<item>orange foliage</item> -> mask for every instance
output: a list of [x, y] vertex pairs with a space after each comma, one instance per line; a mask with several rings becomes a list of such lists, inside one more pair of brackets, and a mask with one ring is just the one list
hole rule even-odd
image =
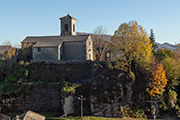
[[152, 73], [153, 79], [152, 77], [151, 82], [149, 88], [147, 88], [147, 92], [152, 96], [154, 96], [162, 94], [163, 91], [165, 91], [164, 89], [166, 86], [167, 82], [166, 73], [165, 75], [165, 70], [163, 68], [162, 64], [159, 64], [159, 66], [158, 64]]

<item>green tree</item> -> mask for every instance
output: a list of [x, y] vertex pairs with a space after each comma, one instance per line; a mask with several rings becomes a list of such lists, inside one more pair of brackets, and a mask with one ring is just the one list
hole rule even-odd
[[175, 58], [180, 56], [175, 52], [171, 50], [166, 48], [164, 49], [160, 48], [162, 49], [158, 49], [157, 51], [154, 51], [154, 56], [158, 59], [156, 60], [161, 61], [164, 60], [166, 57]]
[[162, 63], [164, 68], [166, 72], [166, 74], [168, 81], [168, 86], [167, 84], [168, 88], [166, 89], [175, 89], [173, 88], [179, 84], [180, 74], [180, 59], [178, 58], [174, 58], [166, 57], [166, 58], [162, 60]]
[[114, 35], [111, 40], [112, 44], [114, 44], [114, 46], [113, 46], [117, 53], [117, 61], [122, 61], [123, 59], [128, 67], [129, 72], [131, 69], [131, 64], [132, 60], [135, 60], [139, 62], [140, 63], [146, 63], [150, 62], [150, 58], [152, 54], [152, 51], [153, 49], [147, 34], [141, 25], [137, 25], [139, 24], [135, 21], [130, 21], [132, 22], [121, 24], [117, 30], [115, 31]]
[[155, 49], [159, 47], [155, 44], [155, 36], [153, 32], [153, 30], [152, 28], [150, 34], [149, 39], [151, 40], [153, 49], [153, 54], [155, 50]]

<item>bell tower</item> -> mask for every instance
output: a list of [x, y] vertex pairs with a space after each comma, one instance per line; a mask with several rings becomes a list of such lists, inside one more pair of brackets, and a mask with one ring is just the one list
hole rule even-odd
[[65, 16], [60, 18], [61, 22], [60, 20], [61, 24], [61, 36], [67, 36], [76, 35], [76, 23], [77, 19], [73, 17], [68, 14]]

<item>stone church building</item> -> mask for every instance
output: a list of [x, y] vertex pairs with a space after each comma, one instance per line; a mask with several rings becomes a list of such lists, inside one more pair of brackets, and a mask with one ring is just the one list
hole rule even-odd
[[37, 37], [27, 36], [21, 43], [22, 46], [28, 46], [30, 51], [28, 54], [29, 54], [29, 59], [32, 60], [93, 60], [93, 44], [91, 36], [89, 34], [83, 35], [77, 35], [76, 32], [76, 23], [77, 19], [73, 17], [68, 14], [68, 15], [65, 16], [60, 18], [61, 26], [61, 34], [58, 36], [41, 36]]

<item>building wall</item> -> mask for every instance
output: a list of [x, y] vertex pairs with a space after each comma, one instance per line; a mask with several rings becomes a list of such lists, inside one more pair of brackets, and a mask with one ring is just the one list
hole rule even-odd
[[[59, 53], [58, 55], [59, 51], [58, 53], [59, 49], [58, 48], [60, 47], [45, 47], [47, 48], [43, 47], [39, 48], [35, 47], [32, 49], [33, 55], [33, 60], [58, 60], [58, 57]], [[40, 51], [37, 50], [40, 49]]]
[[62, 43], [59, 48], [59, 52], [58, 55], [59, 53], [59, 57], [60, 59], [58, 60], [63, 60], [64, 56], [63, 55], [63, 47], [64, 43]]
[[[64, 19], [66, 20], [61, 20], [61, 36], [67, 36], [72, 35], [76, 35], [76, 20], [72, 19]], [[68, 26], [68, 31], [65, 30], [65, 24], [69, 25]], [[73, 23], [75, 26], [75, 31], [73, 31]]]
[[63, 43], [63, 56], [62, 60], [74, 60], [72, 59], [81, 60], [86, 60], [86, 43], [84, 42], [67, 42]]
[[89, 36], [86, 42], [86, 60], [93, 60], [93, 42], [90, 36]]
[[[71, 22], [71, 35], [76, 35], [76, 24], [76, 20], [72, 19]], [[73, 28], [73, 24], [74, 26], [75, 28]], [[73, 29], [74, 29], [74, 30], [73, 31]]]

